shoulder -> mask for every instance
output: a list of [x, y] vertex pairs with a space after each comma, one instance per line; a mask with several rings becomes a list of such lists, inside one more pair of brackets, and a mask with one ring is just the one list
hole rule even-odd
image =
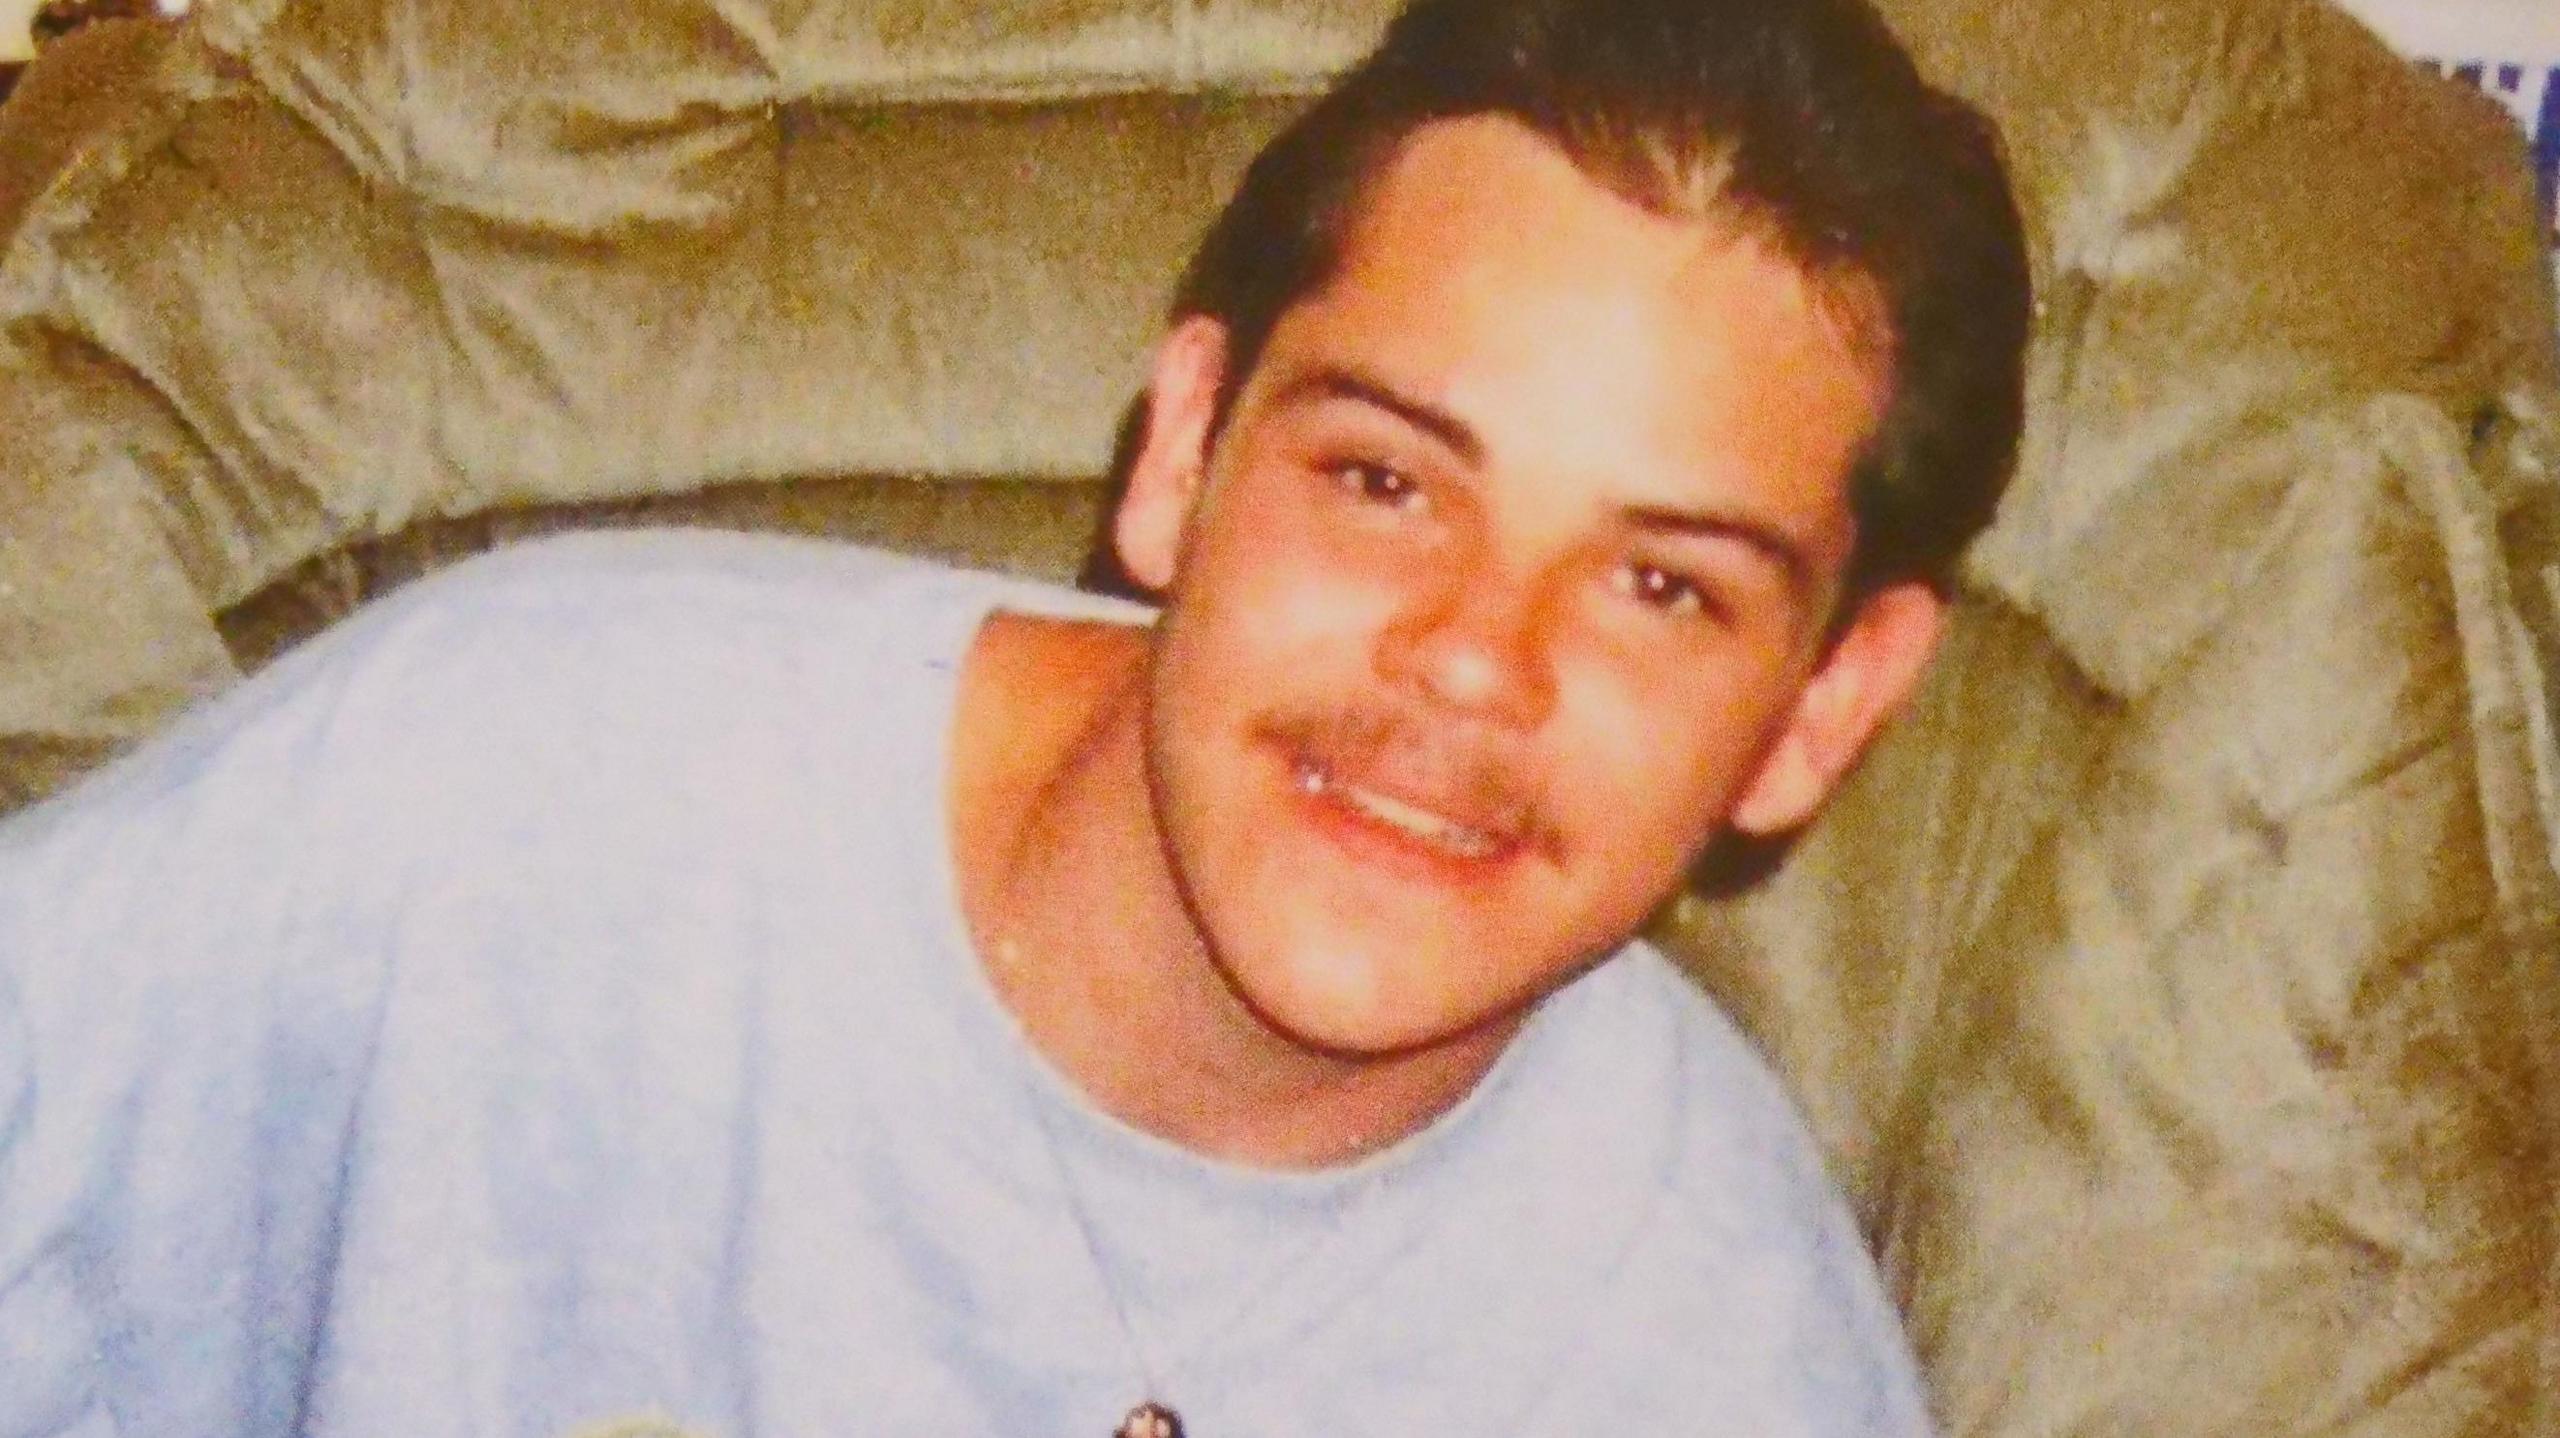
[[1644, 1088], [1626, 1099], [1652, 1113], [1655, 1193], [1619, 1267], [1612, 1307], [1627, 1342], [1675, 1371], [1698, 1375], [1696, 1397], [1734, 1415], [1756, 1415], [1749, 1431], [1851, 1435], [1919, 1435], [1927, 1428], [1915, 1367], [1888, 1293], [1846, 1199], [1781, 1077], [1737, 1024], [1660, 953], [1639, 942], [1596, 973], [1585, 1020], [1645, 1057], [1629, 1078]]
[[683, 697], [755, 702], [765, 685], [864, 688], [879, 665], [920, 664], [938, 670], [954, 665], [987, 614], [1000, 608], [1059, 615], [1128, 617], [1137, 607], [1046, 583], [832, 541], [739, 532], [670, 529], [586, 533], [550, 538], [477, 557], [415, 584], [362, 613], [312, 647], [317, 668], [361, 666], [381, 676], [452, 681], [458, 668], [476, 685], [504, 675], [581, 674], [583, 683], [673, 686]]
[[[374, 769], [446, 744], [493, 748], [502, 731], [520, 738], [633, 719], [632, 703], [668, 695], [674, 713], [757, 703], [759, 685], [836, 680], [898, 644], [917, 645], [938, 614], [958, 631], [1018, 582], [858, 547], [812, 540], [697, 530], [647, 530], [580, 534], [521, 544], [463, 561], [378, 600], [287, 654], [256, 676], [181, 716], [164, 734], [82, 784], [51, 808], [110, 812], [137, 804], [162, 808], [178, 792], [202, 793], [225, 773], [309, 782], [346, 757]], [[267, 783], [261, 800], [278, 805], [289, 792]], [[34, 817], [0, 829], [46, 827]]]
[[1819, 1266], [1850, 1259], [1865, 1264], [1843, 1196], [1789, 1089], [1755, 1042], [1696, 984], [1660, 953], [1639, 941], [1584, 980], [1575, 1018], [1584, 1030], [1580, 1043], [1609, 1045], [1609, 1080], [1623, 1091], [1616, 1101], [1638, 1114], [1652, 1180], [1665, 1198], [1655, 1237], [1667, 1243], [1700, 1242], [1705, 1251], [1759, 1255]]
[[876, 610], [942, 603], [1016, 607], [1064, 615], [1122, 615], [1137, 607], [1036, 579], [957, 566], [928, 558], [820, 538], [706, 529], [646, 528], [564, 534], [513, 545], [470, 558], [419, 581], [366, 612], [371, 614], [511, 612], [531, 608], [547, 612], [623, 614], [630, 605], [706, 608], [725, 613], [777, 610], [802, 617], [847, 606]]
[[870, 613], [997, 592], [1010, 581], [909, 556], [815, 539], [713, 530], [641, 529], [560, 535], [493, 550], [431, 575], [372, 605], [322, 639], [321, 644], [354, 649], [423, 627], [515, 622], [533, 616], [552, 623], [635, 626], [780, 615], [821, 622], [848, 610]]
[[1653, 946], [1638, 939], [1575, 986], [1576, 1024], [1609, 1035], [1630, 1081], [1647, 1085], [1662, 1124], [1662, 1136], [1682, 1168], [1699, 1156], [1719, 1157], [1714, 1173], [1725, 1181], [1739, 1178], [1832, 1190], [1820, 1152], [1789, 1089], [1756, 1042], [1678, 966]]
[[382, 600], [179, 720], [158, 738], [46, 804], [0, 823], [0, 937], [18, 921], [62, 949], [77, 917], [104, 933], [131, 934], [147, 913], [165, 914], [172, 928], [243, 927], [293, 914], [360, 903], [410, 869], [544, 832], [607, 833], [635, 812], [663, 825], [704, 821], [804, 777], [772, 778], [817, 750], [858, 758], [864, 728], [907, 719], [885, 696], [929, 687], [929, 673], [903, 687], [887, 672], [903, 661], [920, 670], [938, 628], [956, 644], [1013, 582], [840, 545], [706, 532], [660, 531], [579, 536], [521, 546], [459, 564]]

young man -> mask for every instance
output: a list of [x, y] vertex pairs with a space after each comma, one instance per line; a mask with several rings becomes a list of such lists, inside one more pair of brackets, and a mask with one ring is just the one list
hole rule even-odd
[[1780, 835], [1806, 822], [1925, 663], [1955, 552], [1990, 512], [2016, 433], [2025, 287], [2015, 218], [1982, 127], [1925, 88], [1857, 0], [1423, 0], [1367, 62], [1266, 153], [1196, 259], [1160, 355], [1114, 544], [1162, 615], [822, 546], [691, 535], [558, 543], [478, 563], [375, 608], [83, 790], [0, 833], [0, 1434], [1137, 1433], [1919, 1433], [1923, 1406], [1874, 1274], [1779, 1089], [1733, 1030], [1629, 935], [1717, 834]]

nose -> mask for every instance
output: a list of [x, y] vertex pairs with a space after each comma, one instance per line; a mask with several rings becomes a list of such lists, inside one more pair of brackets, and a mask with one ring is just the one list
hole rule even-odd
[[1411, 597], [1380, 641], [1378, 664], [1386, 679], [1419, 693], [1446, 709], [1514, 729], [1534, 729], [1547, 718], [1556, 700], [1549, 604], [1535, 586], [1480, 571], [1434, 578], [1428, 589]]

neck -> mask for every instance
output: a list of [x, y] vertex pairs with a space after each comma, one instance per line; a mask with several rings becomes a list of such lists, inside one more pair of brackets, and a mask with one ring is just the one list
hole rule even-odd
[[1200, 1153], [1268, 1167], [1311, 1167], [1344, 1161], [1409, 1135], [1466, 1094], [1510, 1038], [1511, 1024], [1416, 1051], [1351, 1055], [1312, 1047], [1267, 1023], [1229, 984], [1170, 870], [1146, 778], [1144, 737], [1145, 630], [1001, 616], [990, 621], [964, 670], [952, 794], [954, 833], [966, 920], [995, 989], [1036, 1047], [1096, 1103], [1122, 1120]]

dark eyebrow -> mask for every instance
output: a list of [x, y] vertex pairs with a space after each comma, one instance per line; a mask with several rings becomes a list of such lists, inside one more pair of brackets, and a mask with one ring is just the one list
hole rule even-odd
[[1484, 455], [1484, 444], [1474, 429], [1455, 414], [1421, 399], [1401, 393], [1383, 381], [1337, 365], [1321, 365], [1289, 377], [1274, 394], [1270, 403], [1274, 409], [1308, 402], [1342, 400], [1378, 409], [1429, 435], [1469, 466], [1481, 465]]
[[1653, 534], [1737, 542], [1779, 567], [1790, 587], [1802, 592], [1811, 586], [1815, 566], [1799, 541], [1782, 530], [1742, 515], [1641, 506], [1623, 511], [1623, 519], [1632, 529]]

